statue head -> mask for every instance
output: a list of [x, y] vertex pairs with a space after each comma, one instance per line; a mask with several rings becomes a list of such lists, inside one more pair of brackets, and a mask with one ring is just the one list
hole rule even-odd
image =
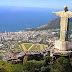
[[68, 7], [66, 6], [64, 6], [64, 10], [65, 12], [68, 11]]

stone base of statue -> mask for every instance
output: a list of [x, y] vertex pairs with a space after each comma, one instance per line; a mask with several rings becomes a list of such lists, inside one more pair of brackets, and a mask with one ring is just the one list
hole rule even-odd
[[[54, 54], [60, 54], [67, 55], [68, 53], [68, 51], [72, 50], [72, 41], [66, 41], [56, 40], [55, 43], [54, 50]], [[69, 51], [69, 53], [70, 53], [70, 52]]]
[[56, 40], [55, 43], [55, 48], [61, 51], [65, 51], [70, 50], [72, 49], [72, 41], [66, 41]]
[[61, 51], [66, 51], [67, 49], [67, 45], [68, 41], [66, 41], [56, 40], [55, 43], [55, 48]]

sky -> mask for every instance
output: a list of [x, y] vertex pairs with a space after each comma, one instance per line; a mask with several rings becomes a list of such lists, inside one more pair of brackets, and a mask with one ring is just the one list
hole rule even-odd
[[63, 8], [64, 5], [65, 7], [65, 5], [69, 7], [71, 10], [72, 8], [72, 0], [0, 0], [0, 6], [10, 6], [23, 7], [34, 7], [47, 8]]

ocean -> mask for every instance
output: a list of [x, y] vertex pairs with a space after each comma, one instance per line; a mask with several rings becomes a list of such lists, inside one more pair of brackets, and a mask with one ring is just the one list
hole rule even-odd
[[26, 30], [28, 28], [32, 28], [39, 27], [43, 25], [47, 24], [54, 19], [58, 17], [54, 14], [52, 14], [52, 11], [55, 11], [53, 10], [58, 11], [60, 10], [45, 8], [36, 8], [22, 7], [0, 7], [0, 32], [2, 32], [2, 33], [6, 31], [7, 32], [15, 32], [23, 30]]

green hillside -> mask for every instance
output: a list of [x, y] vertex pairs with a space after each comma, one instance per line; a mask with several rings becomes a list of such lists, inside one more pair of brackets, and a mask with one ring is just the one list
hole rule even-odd
[[32, 31], [44, 30], [53, 29], [60, 28], [59, 24], [55, 24], [47, 27], [37, 28], [26, 29]]
[[[60, 30], [60, 18], [59, 18], [52, 20], [52, 21], [45, 25], [40, 27], [28, 29], [26, 30], [34, 31], [43, 30], [54, 29], [59, 28]], [[71, 30], [72, 28], [72, 21], [70, 21], [69, 26], [69, 34], [72, 34]]]

